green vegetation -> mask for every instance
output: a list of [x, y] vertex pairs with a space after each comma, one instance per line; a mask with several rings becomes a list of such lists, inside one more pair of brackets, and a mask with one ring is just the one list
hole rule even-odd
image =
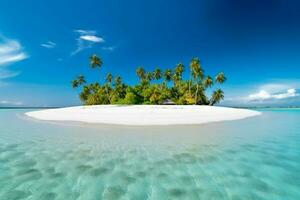
[[[190, 75], [188, 80], [183, 80], [183, 73], [186, 67], [181, 63], [177, 64], [173, 69], [167, 69], [164, 71], [157, 67], [153, 72], [148, 72], [142, 67], [137, 67], [136, 72], [140, 82], [137, 85], [131, 86], [125, 84], [120, 76], [114, 76], [109, 73], [105, 76], [102, 76], [105, 82], [102, 86], [99, 82], [87, 84], [84, 75], [79, 75], [72, 83], [72, 88], [81, 88], [81, 91], [79, 95], [81, 101], [86, 105], [113, 104], [162, 104], [166, 101], [170, 101], [180, 105], [190, 105], [194, 104], [199, 105], [213, 105], [219, 102], [224, 98], [224, 92], [220, 89], [213, 90], [211, 97], [206, 96], [206, 90], [216, 84], [221, 85], [227, 80], [223, 72], [217, 74], [214, 79], [210, 76], [205, 74], [200, 62], [199, 58], [193, 58], [189, 65], [189, 73]], [[93, 55], [90, 58], [90, 67], [94, 69], [101, 68], [103, 63], [100, 57]]]

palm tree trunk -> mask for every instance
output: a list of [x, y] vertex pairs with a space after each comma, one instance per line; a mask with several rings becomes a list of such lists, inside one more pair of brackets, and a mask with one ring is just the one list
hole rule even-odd
[[195, 98], [195, 106], [197, 103], [198, 94], [199, 88], [199, 84], [197, 82], [197, 86]]
[[110, 101], [110, 97], [108, 89], [106, 90], [108, 102], [111, 103]]
[[191, 88], [192, 76], [192, 72], [190, 70], [190, 74], [189, 87], [189, 93], [191, 96]]

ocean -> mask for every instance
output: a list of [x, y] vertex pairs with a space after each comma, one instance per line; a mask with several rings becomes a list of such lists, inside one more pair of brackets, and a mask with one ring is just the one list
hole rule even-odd
[[46, 200], [59, 199], [63, 200], [134, 199], [202, 199], [206, 200], [213, 199], [237, 200], [242, 199], [295, 200], [300, 199], [300, 109], [259, 109], [263, 114], [259, 116], [241, 120], [213, 123], [200, 125], [178, 126], [153, 126], [146, 127], [95, 125], [80, 123], [62, 123], [38, 121], [27, 118], [24, 113], [33, 110], [21, 109], [0, 109], [0, 199], [7, 200]]

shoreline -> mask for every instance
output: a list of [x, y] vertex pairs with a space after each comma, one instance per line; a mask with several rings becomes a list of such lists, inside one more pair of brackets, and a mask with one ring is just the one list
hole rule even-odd
[[150, 105], [97, 105], [93, 106], [81, 106], [61, 108], [26, 112], [25, 115], [31, 118], [44, 121], [68, 121], [89, 123], [96, 124], [124, 125], [135, 126], [144, 126], [167, 125], [191, 125], [204, 124], [208, 123], [243, 119], [260, 115], [261, 113], [257, 111], [245, 109], [240, 109], [224, 107], [195, 105]]

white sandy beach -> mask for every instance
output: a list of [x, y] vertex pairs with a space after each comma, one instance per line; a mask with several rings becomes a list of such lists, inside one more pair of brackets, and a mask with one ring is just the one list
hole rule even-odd
[[98, 105], [96, 106], [84, 106], [72, 107], [35, 111], [26, 113], [27, 116], [40, 120], [59, 121], [73, 121], [91, 123], [125, 125], [134, 125], [138, 126], [149, 125], [173, 125], [196, 124], [202, 124], [212, 122], [235, 120], [256, 116], [262, 114], [259, 112], [246, 109], [240, 109], [212, 106], [185, 106], [141, 105]]

